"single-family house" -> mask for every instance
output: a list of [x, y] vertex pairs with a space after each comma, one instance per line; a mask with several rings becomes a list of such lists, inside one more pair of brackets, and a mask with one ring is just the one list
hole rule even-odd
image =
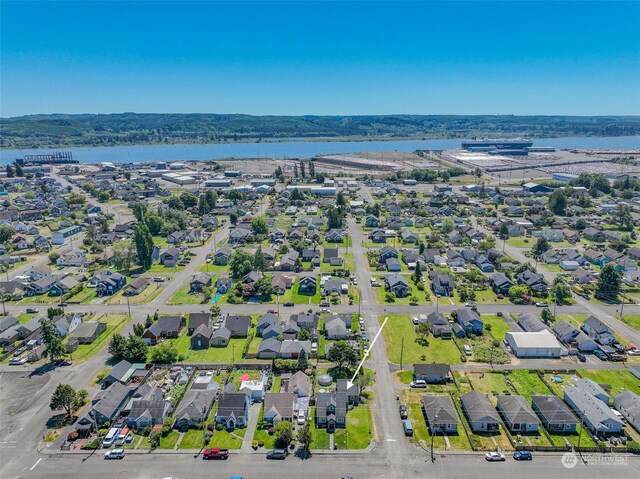
[[473, 432], [494, 432], [499, 431], [500, 423], [500, 418], [494, 407], [486, 396], [476, 391], [473, 391], [461, 396], [462, 407], [471, 428]]
[[450, 365], [441, 363], [417, 363], [413, 365], [413, 376], [414, 380], [423, 380], [431, 384], [443, 383], [448, 382], [451, 376], [451, 372]]
[[510, 431], [515, 432], [534, 432], [538, 431], [540, 420], [527, 402], [525, 398], [519, 395], [497, 395], [497, 409], [501, 414], [505, 424]]
[[219, 400], [218, 407], [216, 414], [216, 423], [224, 425], [228, 430], [232, 430], [238, 427], [243, 427], [247, 425], [249, 421], [250, 409], [250, 400], [248, 395], [243, 393], [235, 393], [227, 392], [222, 394]]

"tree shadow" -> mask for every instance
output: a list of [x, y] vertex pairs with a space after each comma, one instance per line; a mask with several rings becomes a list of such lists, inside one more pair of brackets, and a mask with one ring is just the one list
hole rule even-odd
[[77, 416], [72, 416], [69, 418], [65, 413], [61, 413], [53, 416], [48, 419], [45, 426], [49, 429], [57, 429], [70, 426], [77, 420]]
[[301, 447], [300, 447], [295, 451], [294, 456], [302, 460], [306, 460], [310, 459], [312, 455], [309, 449]]
[[41, 376], [48, 373], [52, 371], [56, 368], [56, 365], [50, 362], [49, 362], [38, 367], [34, 370], [30, 372], [29, 377], [37, 376]]

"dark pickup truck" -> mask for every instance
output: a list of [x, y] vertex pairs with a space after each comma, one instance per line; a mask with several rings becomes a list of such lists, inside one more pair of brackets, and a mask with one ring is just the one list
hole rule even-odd
[[211, 448], [205, 450], [203, 454], [203, 458], [208, 460], [209, 459], [227, 459], [229, 456], [229, 449]]

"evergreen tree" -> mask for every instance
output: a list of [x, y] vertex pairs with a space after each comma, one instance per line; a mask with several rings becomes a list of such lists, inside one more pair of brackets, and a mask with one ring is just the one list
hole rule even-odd
[[308, 367], [308, 360], [306, 352], [303, 348], [299, 355], [297, 364], [297, 368], [298, 370], [303, 371], [307, 369]]
[[144, 270], [148, 270], [152, 264], [152, 257], [154, 248], [153, 239], [147, 226], [143, 223], [138, 223], [134, 229], [134, 242], [139, 261]]
[[294, 164], [294, 178], [298, 178], [298, 166], [297, 164], [298, 163]]
[[6, 172], [7, 178], [13, 178], [14, 176], [14, 170], [12, 166], [11, 165], [7, 165], [6, 168]]
[[211, 210], [211, 208], [207, 200], [206, 196], [201, 194], [199, 198], [198, 199], [198, 213], [202, 216], [207, 215]]
[[300, 164], [300, 173], [302, 178], [304, 179], [306, 175], [305, 167], [305, 163], [301, 161]]
[[549, 209], [554, 213], [560, 215], [564, 215], [566, 208], [567, 204], [567, 200], [563, 190], [557, 189], [551, 193], [548, 201]]
[[421, 262], [417, 261], [416, 264], [414, 272], [412, 276], [412, 277], [414, 284], [419, 284], [422, 280], [422, 275], [420, 263]]
[[257, 271], [263, 272], [267, 269], [268, 265], [263, 253], [262, 250], [261, 246], [259, 246], [254, 256], [254, 269], [259, 270]]
[[595, 293], [595, 297], [600, 300], [609, 302], [613, 302], [617, 301], [621, 286], [621, 275], [610, 262], [603, 267], [603, 268], [599, 277]]
[[42, 340], [45, 347], [43, 354], [44, 357], [48, 357], [51, 362], [55, 362], [63, 357], [66, 353], [64, 345], [62, 344], [62, 340], [56, 328], [50, 319], [43, 319], [41, 322], [41, 330]]
[[208, 190], [205, 195], [208, 206], [209, 204], [209, 208], [210, 210], [215, 209], [218, 198], [218, 196], [216, 192], [212, 190]]
[[229, 215], [230, 224], [234, 226], [237, 225], [238, 220], [238, 216], [236, 213], [232, 212]]
[[344, 195], [342, 191], [339, 191], [336, 198], [336, 205], [339, 206], [346, 206], [346, 200]]
[[313, 178], [314, 176], [315, 178], [315, 166], [313, 162], [314, 161], [309, 161], [309, 176]]
[[539, 237], [536, 242], [536, 243], [533, 248], [533, 253], [535, 257], [538, 257], [548, 250], [549, 250], [550, 246], [548, 241], [543, 237]]
[[23, 169], [20, 165], [16, 165], [15, 168], [15, 176], [18, 177], [24, 177], [24, 174]]

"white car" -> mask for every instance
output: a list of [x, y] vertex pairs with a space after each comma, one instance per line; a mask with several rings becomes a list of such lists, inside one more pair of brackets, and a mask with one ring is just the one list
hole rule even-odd
[[538, 307], [548, 307], [548, 303], [546, 302], [537, 302], [535, 305]]
[[640, 356], [640, 349], [636, 349], [628, 351], [627, 350], [627, 354], [630, 356]]
[[486, 460], [491, 462], [498, 461], [505, 461], [506, 459], [504, 454], [499, 452], [490, 452], [486, 453], [485, 458]]
[[412, 318], [412, 322], [414, 325], [418, 325], [419, 323], [420, 322], [418, 317], [414, 317]]
[[304, 411], [302, 410], [300, 410], [297, 417], [297, 424], [300, 425], [304, 425], [306, 421], [306, 417]]
[[326, 307], [322, 307], [324, 308], [321, 308], [321, 312], [324, 313], [331, 313], [330, 308]]
[[26, 363], [28, 361], [27, 360], [26, 356], [20, 356], [22, 357], [17, 357], [10, 359], [9, 364], [10, 365], [22, 365]]
[[426, 388], [427, 386], [427, 382], [424, 380], [415, 380], [410, 383], [410, 387], [413, 388]]
[[104, 456], [105, 459], [120, 459], [124, 458], [125, 454], [124, 449], [112, 449], [114, 450], [107, 451]]

